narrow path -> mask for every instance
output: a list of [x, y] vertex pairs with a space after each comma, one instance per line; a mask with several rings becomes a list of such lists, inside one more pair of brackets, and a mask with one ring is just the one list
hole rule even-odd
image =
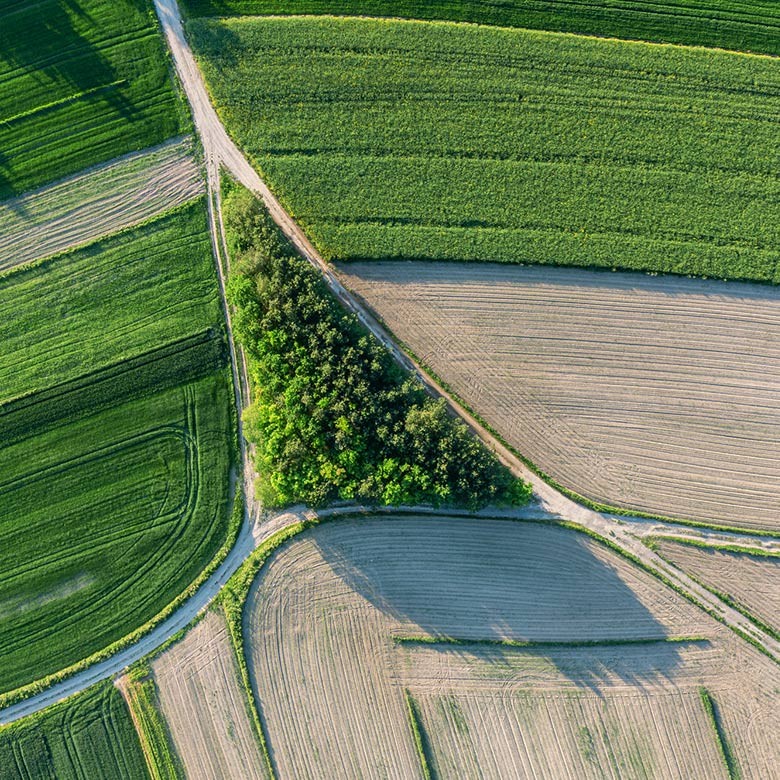
[[[514, 474], [532, 484], [538, 503], [527, 508], [503, 512], [492, 510], [476, 514], [529, 520], [562, 519], [604, 539], [634, 559], [737, 632], [748, 637], [780, 664], [780, 643], [644, 545], [639, 537], [659, 534], [659, 528], [674, 529], [679, 536], [678, 526], [609, 516], [588, 509], [567, 498], [537, 476], [403, 352], [390, 335], [346, 289], [270, 191], [226, 133], [210, 103], [203, 80], [184, 36], [176, 0], [154, 0], [180, 76], [193, 111], [206, 156], [211, 233], [228, 329], [237, 408], [242, 410], [249, 393], [242, 370], [243, 356], [234, 349], [229, 311], [224, 298], [224, 249], [219, 208], [219, 165], [223, 165], [243, 184], [263, 198], [274, 220], [307, 260], [320, 271], [334, 294], [354, 313], [402, 366], [413, 372], [432, 393], [442, 397]], [[308, 517], [326, 517], [362, 511], [360, 507], [337, 507], [317, 513], [294, 509], [256, 523], [258, 510], [253, 495], [253, 469], [245, 446], [239, 415], [239, 434], [247, 510], [237, 541], [215, 573], [176, 612], [133, 645], [26, 700], [0, 711], [0, 726], [23, 718], [113, 676], [155, 650], [203, 611], [251, 552], [274, 533]], [[467, 513], [408, 506], [409, 511], [448, 515]], [[375, 509], [363, 508], [365, 512], [395, 511], [399, 508]]]
[[185, 36], [176, 0], [154, 0], [179, 75], [193, 111], [196, 126], [203, 143], [210, 175], [210, 186], [218, 187], [218, 170], [220, 163], [240, 182], [262, 198], [271, 216], [298, 251], [319, 271], [331, 290], [341, 301], [389, 351], [397, 362], [417, 376], [433, 394], [445, 398], [451, 407], [515, 475], [531, 483], [543, 509], [550, 514], [572, 523], [607, 540], [737, 632], [751, 639], [780, 664], [780, 643], [675, 567], [669, 564], [642, 543], [638, 535], [632, 532], [630, 519], [621, 520], [589, 509], [574, 502], [549, 485], [529, 469], [454, 398], [407, 355], [365, 307], [342, 284], [299, 227], [281, 205], [227, 133], [210, 101], [203, 78]]

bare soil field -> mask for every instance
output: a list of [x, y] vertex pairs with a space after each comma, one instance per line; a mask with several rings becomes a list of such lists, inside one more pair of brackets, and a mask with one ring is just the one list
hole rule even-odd
[[733, 552], [678, 543], [665, 539], [659, 539], [656, 546], [659, 554], [712, 589], [727, 595], [748, 612], [780, 633], [780, 558]]
[[256, 739], [225, 619], [220, 612], [211, 611], [184, 638], [162, 654], [152, 665], [162, 710], [188, 778], [227, 778], [261, 780], [266, 777], [265, 763]]
[[589, 498], [640, 511], [753, 528], [780, 530], [780, 288], [747, 284], [574, 269], [445, 263], [376, 262], [341, 266], [343, 281], [372, 307], [403, 342], [518, 451], [565, 486]]
[[[729, 780], [729, 774], [721, 758], [698, 693], [695, 689], [662, 696], [574, 696], [558, 693], [531, 695], [524, 693], [452, 694], [442, 697], [424, 695], [417, 700], [431, 737], [433, 769], [438, 777], [467, 778], [492, 777], [589, 778], [701, 778]], [[656, 731], [648, 735], [648, 727]]]
[[773, 697], [761, 692], [780, 686], [777, 668], [746, 643], [633, 565], [582, 535], [557, 527], [499, 520], [395, 517], [334, 521], [303, 533], [272, 556], [251, 590], [245, 614], [250, 671], [269, 740], [272, 759], [280, 777], [417, 777], [422, 773], [404, 700], [407, 690], [417, 704], [431, 764], [439, 777], [609, 777], [706, 778], [729, 777], [698, 688], [704, 686], [728, 715], [728, 728], [743, 777], [764, 777], [780, 759], [773, 735], [780, 726]]
[[192, 139], [184, 138], [143, 152], [131, 154], [15, 199], [0, 203], [0, 273], [13, 267], [58, 253], [144, 221], [199, 196], [205, 189], [203, 177], [193, 155]]

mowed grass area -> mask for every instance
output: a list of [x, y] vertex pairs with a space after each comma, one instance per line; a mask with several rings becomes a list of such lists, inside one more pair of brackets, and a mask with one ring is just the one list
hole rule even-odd
[[138, 780], [149, 777], [140, 744], [126, 706], [119, 691], [109, 682], [105, 682], [76, 697], [0, 730], [0, 777], [4, 780], [50, 780], [82, 780], [86, 778], [111, 778], [115, 780]]
[[204, 201], [199, 199], [143, 225], [101, 240], [87, 247], [12, 271], [0, 278], [0, 402], [88, 374], [100, 368], [220, 323], [221, 310], [207, 227]]
[[149, 147], [181, 132], [190, 122], [185, 107], [176, 90], [151, 0], [5, 0], [0, 8], [0, 200], [132, 150]]
[[65, 425], [59, 425], [0, 449], [0, 631], [0, 693], [13, 690], [68, 666], [118, 640], [154, 616], [190, 584], [218, 551], [228, 532], [232, 454], [231, 386], [227, 372], [218, 372], [188, 385], [164, 390]]
[[565, 264], [777, 281], [780, 237], [780, 71], [776, 60], [715, 51], [450, 24], [310, 17], [191, 21], [191, 33], [220, 115], [274, 189], [328, 259], [444, 259]]
[[224, 16], [232, 14], [322, 14], [439, 19], [624, 38], [780, 54], [780, 6], [772, 0], [609, 0], [567, 0], [561, 3], [545, 0], [363, 0], [182, 0], [193, 16]]

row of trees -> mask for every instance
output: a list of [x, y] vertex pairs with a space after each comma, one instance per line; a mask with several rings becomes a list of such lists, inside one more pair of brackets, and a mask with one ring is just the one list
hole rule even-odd
[[315, 506], [338, 498], [391, 504], [408, 503], [463, 505], [473, 508], [490, 503], [523, 503], [531, 495], [528, 486], [514, 478], [460, 421], [450, 416], [443, 402], [432, 399], [417, 382], [409, 377], [353, 316], [335, 300], [316, 271], [294, 253], [258, 201], [247, 191], [232, 184], [226, 186], [225, 215], [234, 270], [228, 285], [228, 300], [234, 309], [233, 328], [248, 356], [255, 401], [245, 413], [245, 436], [255, 444], [255, 462], [260, 476], [259, 495], [266, 506], [279, 506], [302, 501]]

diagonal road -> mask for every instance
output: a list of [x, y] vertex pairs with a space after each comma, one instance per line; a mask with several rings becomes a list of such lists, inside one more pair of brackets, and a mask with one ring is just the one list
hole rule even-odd
[[262, 198], [272, 218], [298, 250], [321, 274], [331, 290], [360, 320], [387, 349], [400, 364], [415, 374], [432, 393], [445, 398], [452, 408], [515, 475], [531, 483], [543, 509], [553, 515], [576, 525], [607, 540], [733, 629], [755, 642], [771, 657], [780, 664], [780, 643], [680, 570], [665, 561], [643, 544], [639, 534], [633, 532], [631, 522], [594, 511], [576, 503], [548, 484], [529, 469], [453, 397], [408, 356], [373, 316], [342, 284], [299, 227], [285, 210], [229, 136], [212, 105], [202, 76], [185, 36], [176, 0], [155, 0], [155, 4], [182, 83], [192, 109], [197, 130], [202, 140], [208, 168], [210, 186], [218, 189], [218, 169], [221, 164], [240, 182]]
[[[739, 634], [749, 639], [780, 664], [780, 642], [675, 567], [665, 561], [640, 541], [647, 535], [684, 536], [722, 544], [735, 543], [732, 535], [631, 518], [619, 518], [591, 510], [569, 499], [532, 472], [441, 386], [401, 349], [391, 336], [356, 298], [346, 289], [228, 135], [211, 104], [202, 76], [185, 37], [176, 0], [153, 0], [187, 96], [204, 149], [207, 172], [210, 225], [228, 331], [237, 408], [243, 408], [248, 397], [243, 357], [234, 350], [229, 309], [224, 296], [226, 258], [219, 197], [219, 169], [223, 165], [236, 179], [263, 199], [273, 219], [299, 251], [322, 275], [332, 292], [351, 310], [402, 366], [416, 375], [432, 394], [445, 398], [449, 405], [516, 476], [532, 484], [538, 505], [505, 515], [530, 519], [557, 518], [601, 538], [633, 559]], [[253, 469], [240, 434], [247, 511], [237, 542], [214, 574], [172, 615], [130, 647], [17, 704], [0, 711], [0, 725], [15, 721], [113, 676], [150, 653], [191, 622], [209, 603], [253, 550], [275, 532], [303, 519], [303, 514], [290, 511], [258, 525], [252, 487]], [[753, 540], [749, 537], [736, 537], [739, 544], [757, 549], [777, 551], [777, 540]], [[321, 517], [356, 511], [352, 507], [320, 512]], [[426, 507], [415, 510], [437, 515]]]

